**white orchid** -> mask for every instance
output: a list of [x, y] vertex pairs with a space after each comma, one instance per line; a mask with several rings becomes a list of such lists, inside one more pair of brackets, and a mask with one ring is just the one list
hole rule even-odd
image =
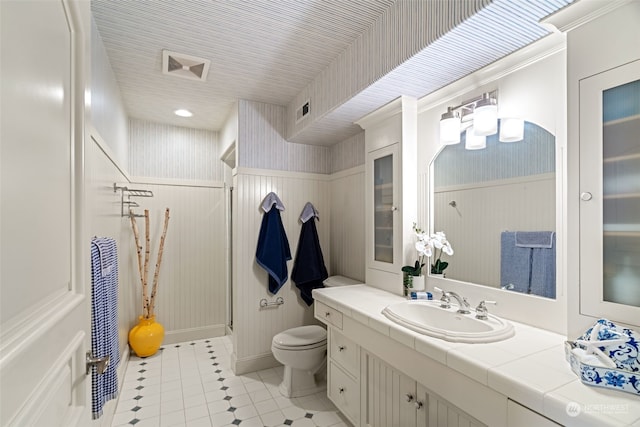
[[415, 246], [418, 253], [418, 259], [414, 265], [406, 265], [401, 270], [413, 276], [420, 276], [424, 262], [424, 257], [431, 258], [437, 252], [437, 258], [431, 265], [431, 274], [441, 274], [448, 267], [449, 263], [440, 259], [443, 252], [449, 256], [453, 255], [453, 249], [444, 232], [440, 231], [434, 233], [430, 235], [419, 228], [413, 223], [413, 230], [416, 236], [416, 242]]
[[419, 228], [413, 223], [413, 229], [417, 239], [415, 246], [418, 255], [418, 259], [413, 266], [405, 266], [402, 270], [407, 273], [414, 276], [420, 275], [422, 270], [424, 257], [432, 257], [438, 251], [437, 259], [431, 265], [431, 274], [440, 274], [448, 267], [448, 262], [440, 260], [443, 252], [449, 256], [453, 255], [454, 252], [450, 243], [447, 239], [445, 233], [441, 231], [434, 233], [430, 235]]

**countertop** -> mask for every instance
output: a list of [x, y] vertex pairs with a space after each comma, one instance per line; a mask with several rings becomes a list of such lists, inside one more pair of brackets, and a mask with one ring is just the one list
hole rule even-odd
[[472, 344], [450, 342], [416, 333], [389, 320], [381, 312], [387, 305], [405, 300], [405, 298], [367, 285], [353, 285], [347, 286], [316, 289], [312, 293], [316, 300], [342, 312], [343, 314], [456, 371], [563, 425], [595, 426], [631, 426], [640, 427], [640, 397], [627, 393], [584, 385], [571, 370], [564, 354], [565, 336], [513, 321], [515, 335], [508, 339], [493, 343]]

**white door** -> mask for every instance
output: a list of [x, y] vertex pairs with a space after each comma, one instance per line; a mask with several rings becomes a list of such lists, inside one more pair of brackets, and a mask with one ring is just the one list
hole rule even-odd
[[85, 44], [89, 19], [89, 3], [58, 0], [25, 1], [1, 0], [0, 4], [1, 34], [0, 186], [1, 190], [0, 239], [0, 426], [59, 426], [88, 425], [91, 419], [88, 392], [89, 377], [85, 375], [85, 353], [89, 348], [88, 261], [89, 242], [83, 235], [82, 198], [84, 118]]

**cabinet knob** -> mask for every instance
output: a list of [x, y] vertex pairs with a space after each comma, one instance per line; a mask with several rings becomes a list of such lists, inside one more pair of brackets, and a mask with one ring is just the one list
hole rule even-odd
[[422, 409], [423, 405], [423, 402], [419, 401], [416, 401], [415, 404], [416, 410], [418, 410]]
[[342, 345], [340, 346], [338, 346], [338, 351], [341, 352], [344, 350], [345, 350], [346, 347]]
[[410, 403], [411, 402], [413, 401], [414, 397], [412, 394], [408, 393], [405, 396], [406, 402]]
[[397, 211], [398, 209], [398, 207], [396, 206], [391, 206], [391, 211]]
[[343, 394], [345, 390], [344, 387], [340, 387], [338, 390], [340, 394]]
[[580, 196], [581, 200], [586, 201], [590, 201], [592, 198], [592, 194], [589, 192], [582, 192]]
[[325, 315], [325, 317], [330, 317], [331, 312], [330, 314], [330, 312], [326, 312]]

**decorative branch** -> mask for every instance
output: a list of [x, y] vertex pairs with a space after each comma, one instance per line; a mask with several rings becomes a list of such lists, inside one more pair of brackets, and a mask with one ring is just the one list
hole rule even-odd
[[[134, 234], [136, 247], [139, 275], [141, 286], [144, 291], [144, 279], [143, 270], [142, 251], [142, 247], [140, 243], [140, 237], [134, 212], [130, 210], [130, 218]], [[143, 299], [142, 303], [143, 307], [143, 314], [144, 312], [144, 303], [145, 305], [144, 297], [143, 293]]]
[[145, 219], [145, 251], [144, 264], [143, 281], [142, 285], [143, 289], [143, 316], [148, 319], [149, 316], [149, 300], [147, 288], [148, 282], [149, 261], [150, 255], [150, 227], [149, 210], [145, 209], [144, 213]]
[[148, 290], [149, 284], [148, 279], [151, 250], [150, 246], [150, 221], [149, 210], [144, 210], [145, 224], [145, 237], [144, 260], [142, 254], [142, 249], [140, 234], [133, 211], [130, 212], [130, 217], [135, 239], [138, 263], [138, 268], [142, 290], [142, 306], [143, 312], [142, 316], [147, 319], [153, 316], [158, 285], [159, 273], [163, 255], [165, 240], [168, 228], [170, 210], [166, 207], [163, 231], [160, 240], [152, 286], [150, 296]]
[[169, 215], [170, 211], [169, 208], [166, 208], [164, 221], [163, 232], [161, 236], [155, 269], [152, 290], [150, 300], [150, 311], [149, 315], [152, 316], [154, 315], [155, 300], [157, 291], [160, 267], [162, 260], [163, 253], [165, 240], [170, 216]]

